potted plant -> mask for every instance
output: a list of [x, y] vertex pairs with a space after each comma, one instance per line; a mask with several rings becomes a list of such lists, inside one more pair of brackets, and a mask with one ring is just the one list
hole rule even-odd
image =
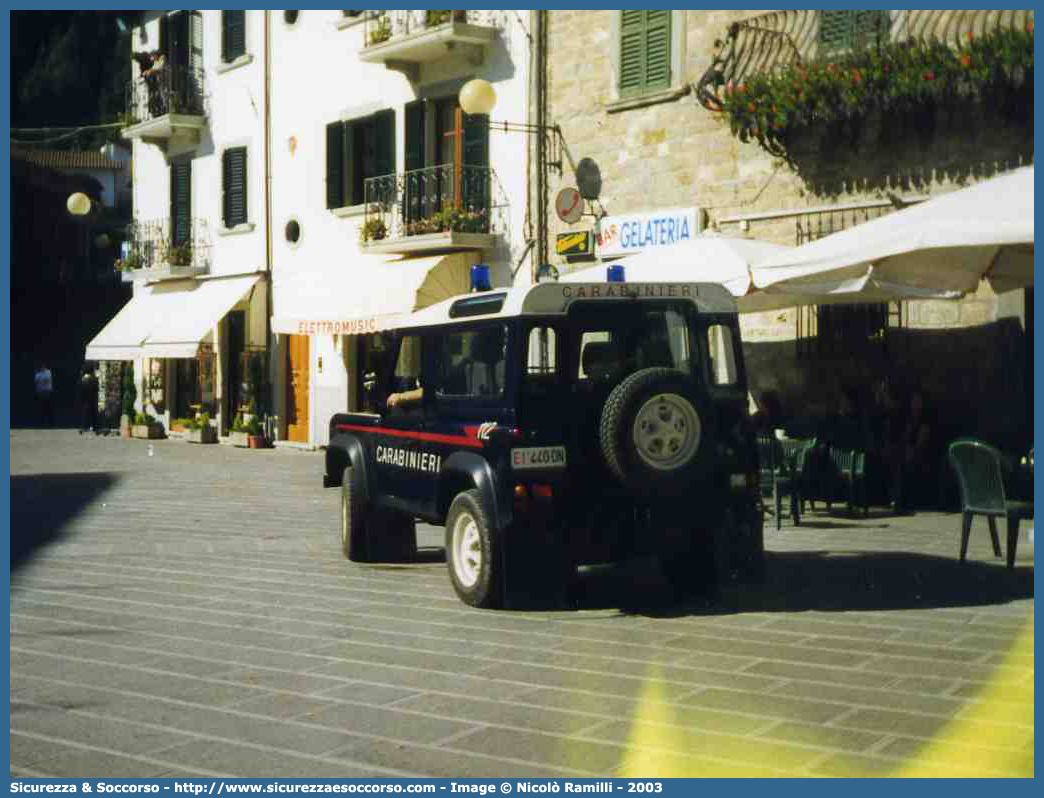
[[132, 252], [125, 257], [115, 261], [114, 266], [118, 271], [130, 271], [142, 268], [143, 264], [141, 256], [136, 253]]
[[245, 425], [249, 448], [253, 449], [268, 448], [268, 442], [258, 418], [255, 414]]
[[231, 426], [229, 438], [232, 445], [244, 448], [249, 447], [247, 425], [244, 421], [244, 417], [242, 411], [235, 416]]
[[125, 368], [123, 376], [123, 386], [121, 404], [121, 409], [122, 413], [120, 423], [120, 433], [123, 438], [131, 438], [131, 428], [135, 413], [134, 407], [137, 396], [137, 391], [134, 383], [133, 368]]
[[391, 38], [392, 33], [391, 26], [391, 20], [387, 15], [382, 15], [377, 18], [375, 27], [370, 31], [368, 45], [372, 46], [386, 41]]
[[465, 22], [465, 10], [425, 10], [425, 26], [431, 28], [448, 22], [451, 20]]
[[165, 438], [165, 432], [163, 424], [148, 414], [137, 413], [134, 419], [134, 423], [132, 427], [132, 437], [136, 438], [153, 439]]
[[217, 443], [217, 436], [216, 429], [211, 425], [209, 413], [203, 411], [190, 422], [187, 439], [188, 443]]
[[387, 234], [387, 228], [384, 220], [378, 217], [374, 217], [366, 220], [360, 228], [360, 238], [363, 243], [367, 242], [371, 240], [378, 241], [384, 239]]

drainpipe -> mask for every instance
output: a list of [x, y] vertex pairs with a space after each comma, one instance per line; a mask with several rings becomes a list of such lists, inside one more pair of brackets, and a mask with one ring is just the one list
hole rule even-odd
[[[269, 380], [268, 391], [269, 416], [274, 413], [276, 406], [275, 401], [276, 349], [271, 328], [273, 283], [272, 274], [272, 253], [273, 241], [272, 237], [271, 178], [271, 55], [270, 32], [270, 11], [265, 9], [263, 21], [264, 28], [263, 39], [263, 72], [264, 76], [263, 99], [263, 142], [264, 164], [263, 190], [264, 198], [265, 262], [264, 278], [266, 283], [265, 337], [269, 360], [268, 369]], [[270, 436], [274, 439], [278, 431], [273, 429]]]
[[545, 33], [546, 11], [538, 10], [535, 13], [534, 27], [535, 67], [535, 96], [537, 132], [536, 136], [537, 160], [537, 245], [531, 260], [531, 283], [536, 283], [539, 267], [548, 260], [547, 223], [547, 163], [546, 140], [544, 129], [546, 122], [546, 60]]

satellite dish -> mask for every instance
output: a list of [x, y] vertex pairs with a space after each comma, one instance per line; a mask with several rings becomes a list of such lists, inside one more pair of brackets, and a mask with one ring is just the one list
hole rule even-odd
[[576, 177], [578, 189], [582, 198], [586, 200], [597, 200], [600, 194], [602, 183], [599, 167], [592, 158], [585, 157], [580, 160], [576, 168]]

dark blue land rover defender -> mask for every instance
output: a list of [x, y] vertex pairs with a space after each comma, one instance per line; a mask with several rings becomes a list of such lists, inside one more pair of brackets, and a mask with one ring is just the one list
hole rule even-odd
[[374, 346], [386, 355], [366, 383], [369, 412], [339, 413], [331, 419], [324, 485], [342, 487], [341, 542], [345, 556], [358, 563], [409, 557], [416, 547], [415, 519], [445, 526], [446, 559], [452, 584], [464, 603], [481, 607], [513, 606], [539, 594], [559, 595], [580, 564], [612, 562], [640, 554], [658, 554], [668, 577], [679, 587], [696, 586], [713, 579], [758, 578], [762, 567], [763, 545], [755, 439], [747, 418], [745, 377], [735, 300], [715, 283], [553, 283], [464, 295], [412, 314]]

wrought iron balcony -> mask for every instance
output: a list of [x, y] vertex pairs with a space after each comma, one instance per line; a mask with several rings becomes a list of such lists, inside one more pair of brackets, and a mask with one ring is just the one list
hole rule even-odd
[[128, 251], [116, 264], [124, 282], [139, 281], [153, 281], [196, 277], [208, 273], [210, 268], [210, 238], [207, 222], [203, 219], [193, 219], [187, 236], [176, 244], [173, 239], [169, 220], [158, 220], [132, 223], [128, 228]]
[[367, 179], [364, 188], [365, 210], [361, 236], [363, 246], [369, 251], [387, 253], [408, 253], [435, 250], [468, 250], [493, 248], [498, 236], [507, 232], [509, 204], [491, 167], [443, 165]]
[[205, 123], [205, 103], [203, 69], [185, 66], [168, 65], [159, 68], [155, 74], [133, 78], [125, 88], [125, 109], [131, 125], [123, 130], [124, 138], [140, 138], [168, 150], [174, 149], [180, 152], [195, 147]]
[[499, 15], [504, 12], [485, 10], [386, 10], [372, 13], [364, 22], [364, 45], [360, 55], [362, 62], [384, 63], [390, 68], [401, 69], [416, 81], [420, 65], [442, 59], [455, 53], [464, 55], [473, 66], [481, 63], [486, 47], [493, 42], [502, 26]]

